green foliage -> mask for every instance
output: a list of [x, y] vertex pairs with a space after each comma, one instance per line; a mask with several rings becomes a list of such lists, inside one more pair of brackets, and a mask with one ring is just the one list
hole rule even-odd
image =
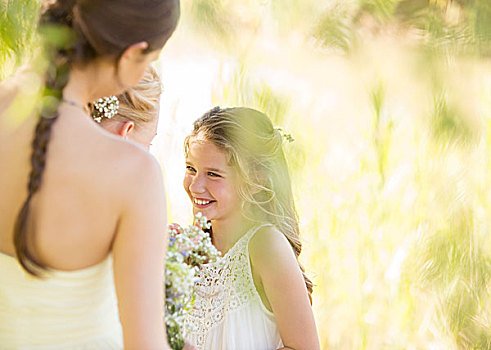
[[359, 32], [368, 29], [373, 33], [382, 32], [388, 29], [395, 29], [401, 32], [418, 32], [421, 45], [426, 45], [436, 50], [451, 50], [461, 53], [471, 53], [486, 56], [491, 54], [491, 3], [487, 0], [461, 1], [454, 2], [449, 0], [359, 0], [350, 11], [345, 10], [349, 6], [342, 2], [338, 2], [323, 12], [313, 30], [313, 35], [324, 45], [328, 47], [340, 48], [348, 52], [353, 43], [358, 39]]
[[288, 112], [290, 100], [288, 97], [276, 92], [268, 85], [265, 82], [258, 79], [252, 79], [244, 65], [239, 65], [231, 80], [219, 88], [215, 91], [214, 103], [220, 104], [226, 101], [227, 105], [246, 106], [258, 109], [268, 115], [275, 125], [282, 125]]
[[352, 21], [349, 15], [348, 9], [343, 7], [339, 4], [324, 11], [318, 18], [317, 23], [313, 30], [313, 36], [320, 41], [321, 45], [332, 48], [339, 49], [343, 52], [350, 52], [356, 43], [355, 33], [353, 32]]
[[393, 17], [395, 9], [396, 9], [398, 4], [401, 0], [360, 0], [360, 9], [369, 13], [380, 21], [385, 21]]
[[431, 119], [434, 136], [442, 142], [460, 142], [465, 144], [473, 140], [475, 136], [472, 129], [468, 124], [464, 116], [462, 116], [456, 108], [449, 105], [445, 91], [440, 91], [434, 98], [434, 104], [432, 117]]
[[5, 0], [0, 0], [0, 80], [12, 73], [15, 68], [29, 58], [32, 52], [32, 46], [34, 43], [36, 24], [38, 20], [39, 12], [38, 14], [39, 5], [38, 1], [34, 0], [19, 1]]
[[236, 31], [237, 28], [233, 25], [234, 19], [232, 15], [225, 6], [226, 2], [222, 0], [198, 0], [190, 3], [190, 18], [191, 19], [196, 31], [202, 35], [204, 40], [226, 47], [232, 44], [235, 37]]
[[295, 0], [262, 0], [264, 3], [269, 4], [272, 18], [278, 22], [280, 29], [281, 29], [288, 33], [294, 30], [303, 30], [311, 24], [312, 15], [317, 12], [318, 1], [314, 0], [305, 0], [301, 1]]
[[45, 45], [59, 49], [66, 49], [70, 48], [72, 44], [75, 39], [75, 34], [72, 29], [68, 28], [67, 26], [54, 24], [47, 24], [40, 27], [39, 31], [45, 40]]
[[[304, 43], [283, 52], [280, 48], [291, 45], [287, 28], [281, 28], [281, 36], [269, 36], [271, 52], [287, 53], [282, 57], [289, 65], [265, 59], [269, 53], [249, 52], [246, 58], [230, 49], [227, 63], [234, 56], [238, 67], [230, 79], [220, 79], [213, 103], [256, 107], [265, 112], [296, 139], [286, 147], [292, 168], [303, 232], [307, 235], [303, 258], [308, 272], [314, 271], [314, 305], [322, 343], [331, 349], [423, 349], [432, 347], [450, 349], [488, 349], [491, 345], [491, 298], [488, 291], [491, 286], [491, 256], [489, 232], [491, 154], [489, 89], [482, 91], [490, 74], [482, 60], [489, 42], [486, 26], [487, 5], [484, 1], [362, 0], [352, 2], [334, 1], [320, 3], [292, 1], [271, 3], [271, 16], [281, 24], [297, 24], [289, 30], [292, 36], [303, 30]], [[298, 73], [300, 86], [310, 85], [310, 99], [303, 105], [294, 94], [286, 93], [290, 83], [276, 81], [281, 70], [287, 75], [288, 70]], [[275, 69], [274, 78], [255, 75], [257, 66]], [[294, 16], [295, 11], [302, 15], [310, 11], [310, 24]], [[319, 108], [319, 100], [331, 101], [326, 107]], [[465, 73], [465, 62], [474, 68]], [[315, 50], [318, 46], [334, 50]], [[332, 91], [326, 88], [334, 80]], [[293, 59], [294, 52], [303, 52]]]
[[[281, 128], [284, 134], [289, 136], [292, 140], [296, 139], [295, 130], [290, 129], [291, 125], [287, 122], [293, 118], [292, 112], [290, 109], [291, 97], [274, 91], [268, 84], [261, 80], [252, 78], [244, 65], [239, 65], [229, 81], [223, 81], [215, 90], [213, 100], [213, 105], [240, 106], [245, 106], [254, 108], [264, 113], [270, 118], [274, 125]], [[306, 157], [304, 147], [297, 142], [287, 142], [285, 149], [289, 163], [295, 171], [303, 166]]]
[[374, 120], [373, 123], [373, 137], [376, 154], [377, 154], [378, 168], [382, 186], [385, 184], [388, 158], [389, 154], [393, 124], [392, 120], [383, 114], [383, 106], [385, 93], [385, 89], [382, 83], [379, 83], [370, 93], [371, 100], [374, 112], [373, 115]]
[[449, 217], [444, 224], [433, 232], [428, 232], [417, 241], [417, 247], [414, 251], [414, 256], [408, 261], [410, 266], [408, 271], [415, 274], [411, 277], [419, 281], [417, 285], [426, 295], [431, 294], [436, 296], [438, 312], [436, 321], [443, 333], [447, 332], [455, 338], [457, 344], [462, 348], [487, 349], [491, 346], [490, 320], [491, 314], [489, 307], [491, 302], [489, 294], [489, 289], [491, 285], [491, 257], [486, 253], [487, 236], [490, 232], [480, 231], [474, 221], [477, 215], [468, 209], [462, 208]]

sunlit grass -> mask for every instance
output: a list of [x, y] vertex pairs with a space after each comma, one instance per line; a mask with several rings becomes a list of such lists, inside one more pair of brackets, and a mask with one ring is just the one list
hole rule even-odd
[[[190, 106], [194, 95], [201, 104], [209, 104], [203, 109], [186, 107], [186, 112], [176, 111], [174, 124], [165, 130], [182, 130], [212, 105], [247, 105], [264, 111], [296, 139], [294, 143], [285, 145], [292, 171], [304, 242], [302, 258], [315, 283], [314, 308], [323, 348], [342, 349], [485, 349], [489, 347], [490, 296], [490, 185], [490, 66], [476, 58], [460, 57], [448, 46], [442, 51], [428, 42], [411, 41], [411, 36], [390, 33], [365, 36], [348, 21], [331, 13], [329, 23], [313, 22], [311, 27], [302, 29], [315, 40], [299, 38], [283, 27], [271, 32], [267, 24], [262, 25], [245, 57], [235, 44], [208, 55], [210, 65], [195, 61], [195, 67], [211, 68], [214, 74], [196, 73], [194, 78], [204, 90], [190, 88], [192, 96], [178, 95], [179, 104]], [[180, 62], [179, 38], [175, 38], [167, 54], [175, 64], [164, 68], [164, 72], [187, 70]], [[395, 1], [377, 11], [381, 22], [396, 11]], [[285, 21], [291, 23], [290, 11], [271, 6], [272, 16], [286, 15]], [[183, 218], [181, 210], [189, 210], [189, 204], [171, 208], [171, 216]], [[166, 177], [173, 185], [181, 174], [180, 170]], [[181, 189], [171, 189], [171, 197], [185, 196]], [[436, 31], [430, 41], [446, 44]], [[164, 159], [176, 149], [166, 147], [161, 154]], [[375, 11], [367, 1], [361, 8], [365, 11]], [[343, 50], [323, 50], [326, 44]], [[185, 132], [173, 136], [179, 140]], [[169, 80], [169, 91], [175, 83]]]

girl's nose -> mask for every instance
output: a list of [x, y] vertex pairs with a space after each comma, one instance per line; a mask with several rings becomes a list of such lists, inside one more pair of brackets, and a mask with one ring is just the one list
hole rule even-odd
[[196, 174], [193, 178], [189, 187], [190, 192], [197, 194], [200, 194], [204, 192], [205, 190], [204, 182], [202, 178], [199, 174]]

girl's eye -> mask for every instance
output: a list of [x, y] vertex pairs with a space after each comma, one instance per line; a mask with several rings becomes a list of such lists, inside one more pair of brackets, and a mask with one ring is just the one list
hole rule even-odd
[[222, 177], [218, 174], [213, 172], [208, 172], [208, 175], [212, 177]]
[[186, 170], [192, 172], [196, 172], [194, 168], [191, 166], [186, 166]]

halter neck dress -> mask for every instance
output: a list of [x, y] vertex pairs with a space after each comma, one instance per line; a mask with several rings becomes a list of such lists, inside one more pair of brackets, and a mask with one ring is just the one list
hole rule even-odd
[[44, 278], [36, 278], [25, 272], [15, 257], [0, 253], [0, 349], [4, 350], [17, 349], [28, 350], [55, 349], [84, 350], [91, 349], [123, 349], [123, 342], [113, 278], [112, 257], [108, 256], [104, 261], [88, 268], [72, 271], [48, 270]]
[[271, 350], [283, 347], [274, 316], [263, 304], [254, 284], [249, 255], [249, 242], [256, 232], [266, 224], [253, 228], [240, 238], [230, 250], [220, 259], [214, 263], [202, 265], [199, 274], [199, 280], [196, 285], [196, 301], [185, 321], [186, 338], [200, 350]]

